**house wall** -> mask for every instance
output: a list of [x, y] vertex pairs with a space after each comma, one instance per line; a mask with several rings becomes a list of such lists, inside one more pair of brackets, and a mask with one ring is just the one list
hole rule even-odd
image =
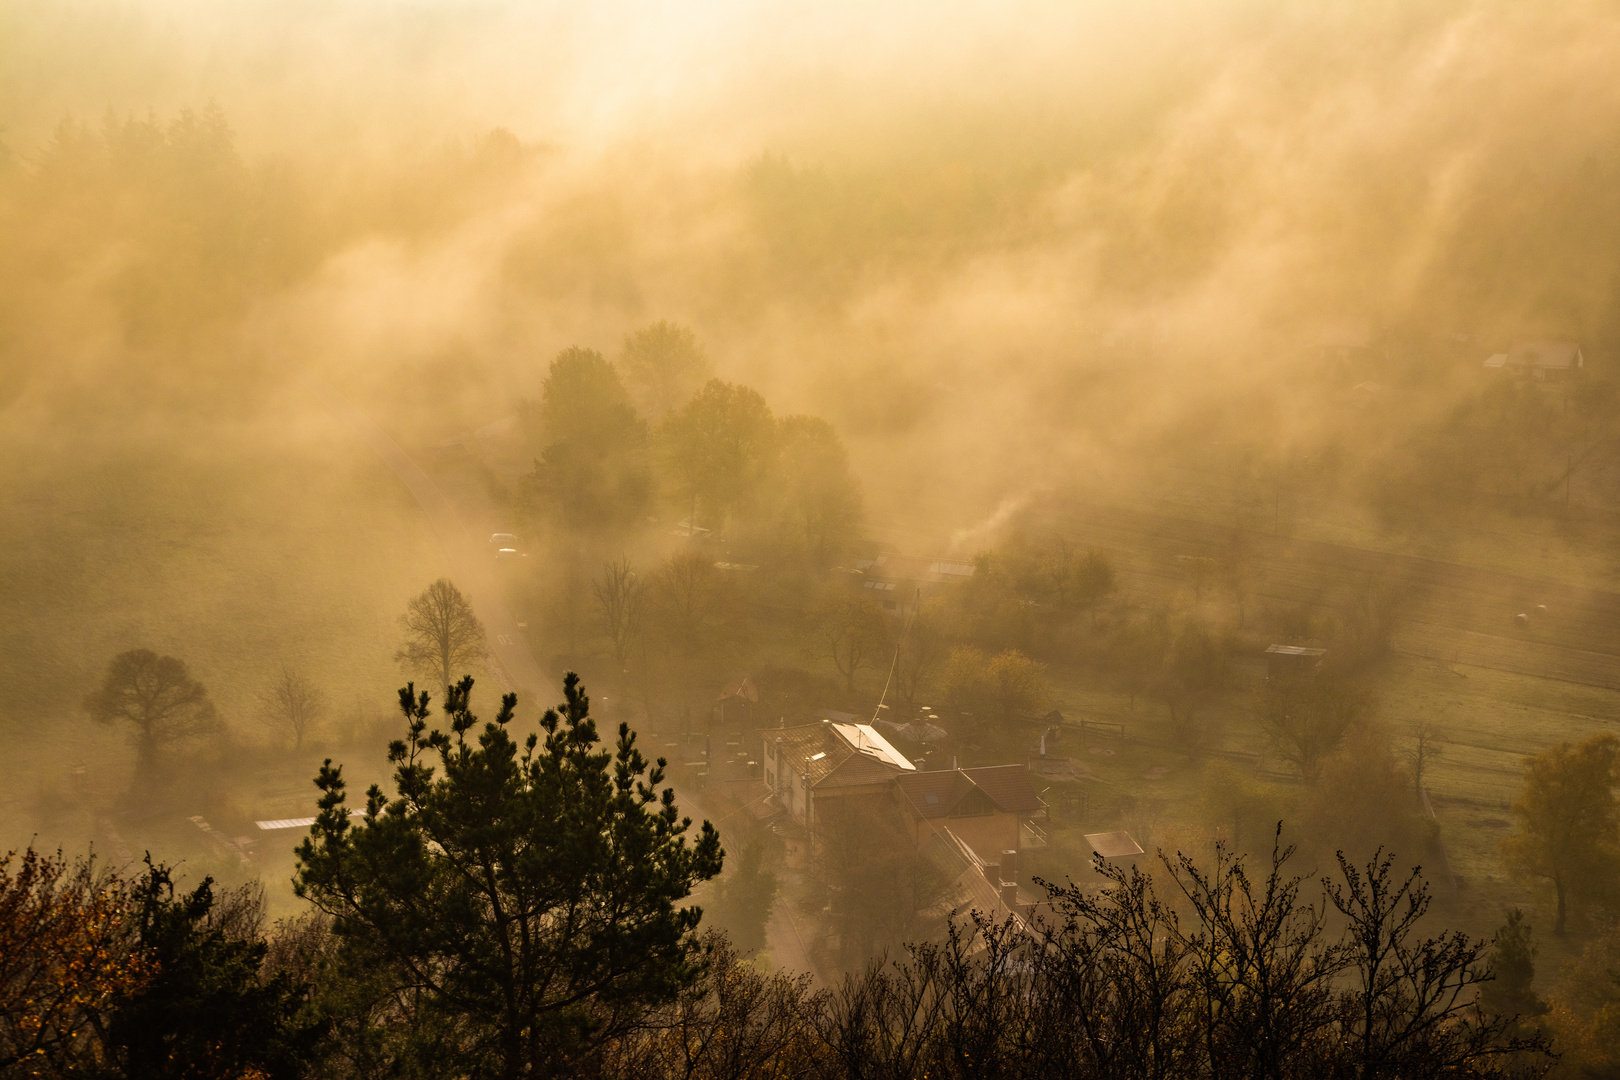
[[813, 793], [816, 825], [826, 820], [826, 816], [844, 810], [869, 816], [875, 815], [888, 801], [889, 784], [871, 784], [818, 790]]
[[772, 790], [794, 819], [800, 823], [804, 823], [807, 803], [805, 781], [802, 773], [792, 768], [790, 760], [788, 769], [782, 769], [783, 761], [789, 759], [785, 746], [781, 761], [777, 758], [775, 736], [767, 735], [762, 739], [762, 776], [768, 788]]
[[1003, 850], [1017, 850], [1019, 846], [1019, 821], [1015, 814], [996, 812], [991, 815], [976, 817], [949, 818], [945, 820], [953, 832], [966, 843], [983, 859], [989, 862], [998, 862]]
[[947, 827], [986, 862], [997, 862], [1002, 851], [1020, 849], [1019, 820], [1017, 815], [997, 811], [990, 815], [966, 817], [947, 817], [924, 819], [908, 815], [913, 836], [919, 847], [929, 839], [938, 827]]

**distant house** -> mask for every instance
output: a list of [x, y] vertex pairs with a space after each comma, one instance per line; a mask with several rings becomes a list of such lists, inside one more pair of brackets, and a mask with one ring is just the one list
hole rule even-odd
[[1047, 846], [1047, 807], [1036, 792], [1033, 773], [1023, 764], [977, 768], [904, 773], [892, 779], [893, 793], [911, 824], [914, 838], [921, 845], [943, 825], [975, 851], [992, 854]]
[[1484, 365], [1487, 369], [1505, 370], [1518, 375], [1532, 376], [1539, 381], [1557, 381], [1568, 378], [1584, 367], [1584, 356], [1578, 343], [1571, 341], [1515, 341], [1507, 352], [1495, 354], [1485, 360]]
[[740, 716], [745, 723], [753, 717], [753, 706], [760, 700], [757, 688], [749, 677], [744, 677], [723, 687], [716, 698], [716, 709], [720, 714], [723, 724], [728, 706], [734, 710], [734, 717]]
[[813, 833], [820, 817], [856, 800], [888, 798], [895, 776], [916, 772], [916, 767], [869, 724], [855, 723], [852, 715], [847, 722], [825, 719], [814, 724], [763, 730], [763, 776], [774, 800], [796, 823]]
[[863, 589], [871, 591], [888, 611], [902, 613], [911, 610], [919, 600], [944, 587], [970, 579], [976, 573], [974, 564], [926, 557], [885, 554], [874, 559], [858, 561], [855, 567], [861, 576]]

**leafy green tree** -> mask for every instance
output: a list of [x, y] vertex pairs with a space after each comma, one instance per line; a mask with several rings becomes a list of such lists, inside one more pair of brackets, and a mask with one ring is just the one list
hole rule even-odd
[[1413, 794], [1410, 777], [1401, 764], [1387, 730], [1377, 722], [1367, 721], [1352, 725], [1338, 750], [1321, 762], [1317, 781], [1307, 789], [1296, 811], [1312, 852], [1323, 858], [1339, 850], [1356, 860], [1370, 858], [1380, 848], [1416, 861], [1428, 847], [1430, 829]]
[[661, 455], [672, 479], [672, 488], [688, 509], [690, 526], [697, 528], [701, 511], [705, 528], [721, 529], [734, 509], [757, 499], [761, 483], [770, 474], [776, 443], [776, 425], [768, 406], [758, 392], [715, 379], [710, 381], [683, 407], [669, 416], [660, 430]]
[[815, 624], [829, 656], [844, 679], [846, 692], [853, 693], [858, 672], [867, 667], [887, 667], [892, 643], [890, 620], [879, 603], [866, 591], [834, 586], [818, 606], [815, 615]]
[[110, 662], [101, 687], [85, 699], [84, 706], [94, 721], [104, 724], [126, 723], [132, 728], [137, 750], [136, 781], [151, 782], [163, 751], [175, 744], [220, 731], [222, 727], [205, 687], [191, 677], [184, 662], [174, 657], [160, 656], [145, 648], [121, 653]]
[[1011, 648], [988, 658], [981, 650], [970, 647], [958, 647], [952, 651], [946, 666], [944, 678], [946, 699], [955, 706], [973, 712], [976, 716], [993, 717], [1004, 721], [1020, 715], [1040, 714], [1051, 707], [1054, 696], [1047, 678], [1045, 665]]
[[1612, 790], [1619, 780], [1620, 738], [1602, 733], [1575, 745], [1566, 742], [1525, 760], [1526, 773], [1521, 794], [1513, 808], [1519, 824], [1518, 832], [1503, 843], [1508, 862], [1528, 874], [1550, 880], [1556, 896], [1555, 935], [1565, 933], [1568, 898], [1595, 895], [1613, 883], [1620, 860], [1615, 846], [1620, 839], [1620, 807]]
[[1116, 589], [1114, 566], [1107, 555], [1096, 549], [1082, 552], [1061, 537], [1045, 545], [1014, 541], [1003, 554], [1004, 567], [999, 570], [1010, 578], [1018, 594], [1027, 601], [1047, 605], [1063, 613], [1092, 608]]
[[1277, 675], [1265, 681], [1256, 693], [1256, 710], [1263, 728], [1277, 754], [1298, 768], [1306, 781], [1314, 784], [1320, 777], [1323, 762], [1336, 750], [1351, 727], [1367, 709], [1367, 697], [1358, 687], [1323, 672], [1298, 675]]
[[1207, 626], [1199, 620], [1189, 620], [1175, 637], [1156, 682], [1157, 693], [1170, 709], [1172, 737], [1184, 746], [1196, 746], [1200, 740], [1199, 713], [1223, 693], [1229, 682], [1226, 647]]
[[776, 496], [775, 525], [777, 548], [783, 557], [822, 569], [837, 563], [856, 536], [863, 514], [861, 488], [850, 468], [847, 452], [831, 424], [812, 416], [789, 416], [777, 425], [777, 470], [773, 485]]
[[651, 494], [651, 477], [646, 456], [647, 430], [613, 367], [595, 350], [571, 348], [561, 351], [551, 364], [539, 407], [529, 414], [543, 448], [528, 481], [543, 517], [574, 531], [595, 532], [623, 529], [642, 520]]
[[664, 762], [648, 766], [628, 725], [620, 725], [616, 749], [597, 749], [600, 739], [576, 674], [564, 680], [565, 703], [543, 716], [544, 742], [532, 735], [520, 746], [509, 732], [517, 697], [507, 694], [495, 720], [481, 725], [470, 709], [471, 677], [451, 688], [444, 707], [451, 731], [428, 730], [429, 697], [408, 686], [399, 695], [408, 733], [390, 746], [396, 798], [371, 787], [362, 820], [351, 822], [342, 768], [325, 763], [316, 782], [322, 793], [316, 826], [299, 850], [295, 889], [333, 919], [333, 931], [348, 951], [389, 969], [401, 1007], [417, 1018], [395, 1051], [397, 1065], [437, 1076], [510, 1077], [564, 1074], [578, 1057], [643, 1022], [649, 1009], [672, 1000], [700, 974], [696, 906], [678, 906], [695, 884], [719, 873], [723, 856], [718, 835], [706, 821], [692, 844], [670, 788], [661, 790]]
[[779, 879], [769, 864], [766, 837], [757, 829], [743, 844], [732, 867], [717, 882], [711, 922], [727, 931], [732, 947], [747, 954], [763, 949], [766, 943], [766, 925], [778, 897]]
[[654, 419], [660, 419], [679, 407], [711, 375], [712, 365], [691, 329], [661, 319], [626, 336], [620, 359], [620, 367]]
[[1509, 912], [1503, 926], [1495, 933], [1489, 969], [1492, 979], [1481, 988], [1480, 1003], [1483, 1008], [1500, 1015], [1528, 1019], [1545, 1015], [1550, 1007], [1533, 992], [1537, 948], [1532, 940], [1531, 927], [1525, 923], [1523, 911], [1516, 908]]
[[1009, 649], [1001, 652], [990, 659], [988, 666], [989, 682], [998, 712], [1004, 720], [1020, 715], [1039, 715], [1050, 709], [1056, 699], [1048, 680], [1046, 665], [1027, 656], [1017, 650]]
[[216, 897], [211, 877], [177, 898], [169, 868], [153, 863], [148, 855], [146, 876], [135, 887], [136, 943], [155, 973], [133, 994], [115, 1003], [103, 1023], [109, 1056], [131, 1080], [230, 1078], [255, 1075], [277, 1080], [300, 1077], [314, 1053], [322, 1025], [303, 1010], [308, 990], [285, 973], [262, 975], [268, 947], [262, 936], [262, 896], [248, 888]]
[[829, 926], [847, 968], [856, 968], [884, 952], [900, 953], [906, 941], [925, 940], [941, 928], [937, 904], [949, 889], [950, 875], [920, 850], [898, 807], [886, 799], [864, 804], [849, 800], [829, 800], [816, 824], [820, 846], [814, 871], [827, 894]]
[[971, 646], [958, 646], [951, 650], [945, 664], [942, 678], [944, 699], [952, 708], [976, 714], [989, 711], [993, 697], [988, 675], [988, 661], [982, 650]]
[[1138, 697], [1148, 695], [1156, 685], [1172, 643], [1172, 639], [1167, 612], [1160, 610], [1141, 620], [1121, 620], [1110, 635], [1107, 645], [1107, 653], [1118, 687], [1129, 695], [1131, 709], [1135, 710]]

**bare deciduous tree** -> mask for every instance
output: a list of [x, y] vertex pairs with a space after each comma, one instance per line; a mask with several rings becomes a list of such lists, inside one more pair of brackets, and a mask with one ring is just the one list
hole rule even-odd
[[453, 672], [482, 661], [488, 654], [485, 630], [468, 600], [449, 579], [441, 577], [410, 602], [400, 621], [407, 637], [394, 658], [406, 667], [439, 677], [441, 686], [448, 688], [452, 684]]
[[1438, 727], [1428, 720], [1419, 720], [1411, 725], [1410, 730], [1412, 741], [1404, 755], [1412, 770], [1415, 796], [1421, 801], [1426, 768], [1444, 753], [1443, 737]]
[[1314, 784], [1321, 776], [1323, 763], [1338, 747], [1347, 733], [1367, 709], [1366, 695], [1357, 688], [1323, 673], [1305, 676], [1279, 676], [1266, 681], [1257, 695], [1257, 710], [1261, 724], [1278, 755], [1296, 766], [1306, 781]]
[[642, 631], [643, 603], [646, 588], [638, 578], [628, 557], [623, 557], [604, 565], [602, 577], [592, 586], [603, 631], [610, 641], [616, 659], [621, 669], [625, 668], [629, 656]]
[[725, 600], [724, 581], [711, 558], [695, 551], [677, 553], [658, 568], [652, 580], [653, 596], [664, 634], [683, 651], [692, 652], [707, 643]]
[[947, 655], [948, 645], [937, 612], [928, 608], [923, 608], [917, 612], [902, 639], [895, 666], [894, 693], [903, 710], [903, 715], [909, 719], [914, 715], [918, 698], [928, 689]]
[[137, 752], [137, 776], [149, 777], [162, 750], [173, 743], [220, 731], [221, 723], [205, 688], [191, 677], [183, 661], [169, 656], [160, 656], [145, 648], [121, 653], [110, 662], [101, 687], [85, 699], [84, 706], [94, 720], [107, 725], [123, 721], [133, 726]]
[[857, 672], [864, 667], [880, 665], [887, 668], [891, 639], [889, 620], [881, 606], [866, 593], [840, 589], [821, 602], [816, 618], [818, 630], [836, 667], [845, 679], [846, 690], [854, 692]]
[[261, 723], [278, 737], [291, 736], [295, 751], [301, 751], [304, 740], [325, 715], [327, 704], [325, 695], [301, 672], [283, 663], [276, 679], [259, 697]]

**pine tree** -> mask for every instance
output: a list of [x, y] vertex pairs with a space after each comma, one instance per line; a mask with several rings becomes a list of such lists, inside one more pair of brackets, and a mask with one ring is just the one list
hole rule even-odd
[[394, 1027], [397, 1070], [474, 1077], [549, 1075], [641, 1022], [650, 1008], [672, 1000], [701, 974], [697, 906], [678, 906], [696, 883], [718, 874], [723, 856], [717, 832], [706, 821], [693, 843], [663, 777], [663, 759], [649, 767], [627, 725], [620, 725], [616, 748], [602, 750], [586, 696], [572, 672], [564, 680], [566, 702], [543, 716], [544, 742], [532, 735], [520, 746], [509, 732], [517, 697], [507, 694], [494, 721], [481, 725], [470, 709], [471, 677], [451, 688], [444, 707], [451, 731], [428, 730], [429, 696], [408, 686], [399, 693], [408, 734], [390, 747], [396, 796], [389, 800], [376, 785], [369, 790], [363, 819], [351, 823], [341, 768], [326, 762], [316, 782], [323, 793], [317, 823], [299, 850], [295, 889], [330, 916], [351, 967], [385, 973], [405, 1022]]

